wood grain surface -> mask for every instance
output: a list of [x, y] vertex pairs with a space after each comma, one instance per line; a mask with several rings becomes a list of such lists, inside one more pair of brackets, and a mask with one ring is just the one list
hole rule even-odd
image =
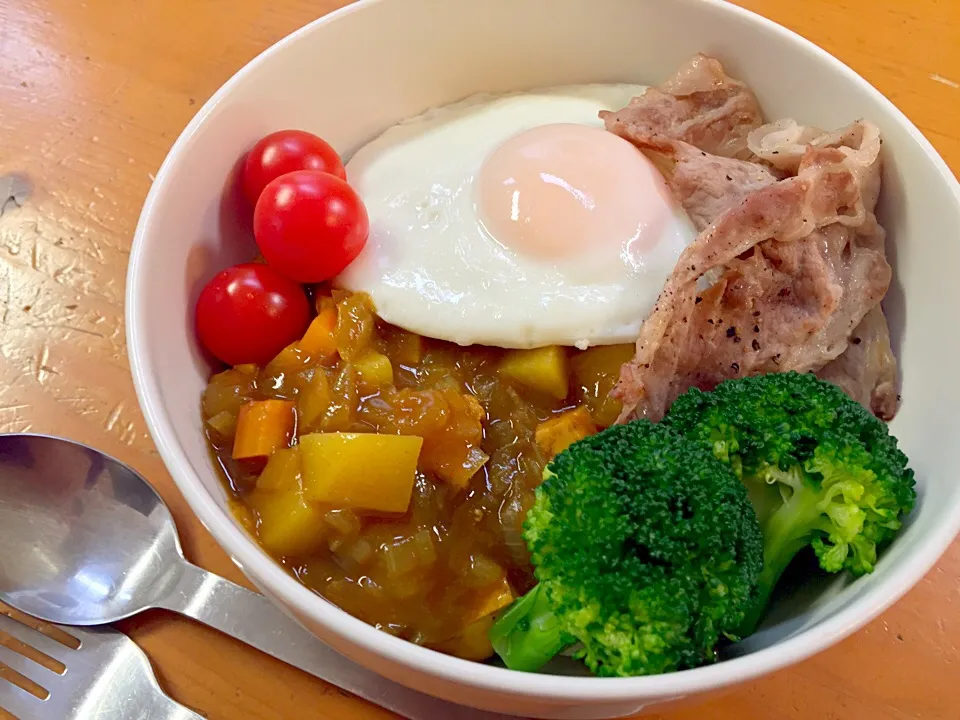
[[[130, 245], [142, 201], [168, 148], [199, 106], [244, 63], [287, 33], [343, 3], [325, 0], [0, 0], [0, 178], [16, 172], [25, 182], [19, 204], [9, 200], [0, 219], [0, 431], [34, 431], [64, 435], [94, 445], [132, 464], [157, 486], [174, 512], [189, 559], [242, 583], [241, 574], [192, 515], [170, 479], [146, 431], [131, 385], [124, 341], [123, 290]], [[851, 639], [805, 663], [669, 716], [663, 720], [829, 720], [955, 720], [960, 714], [960, 547], [956, 543], [934, 570], [892, 610]], [[799, 32], [842, 59], [884, 92], [917, 124], [955, 171], [960, 170], [960, 3], [953, 0], [744, 0], [740, 3]], [[168, 693], [205, 716], [217, 720], [319, 719], [372, 720], [391, 715], [215, 633], [168, 614], [155, 612], [123, 625], [149, 654]]]

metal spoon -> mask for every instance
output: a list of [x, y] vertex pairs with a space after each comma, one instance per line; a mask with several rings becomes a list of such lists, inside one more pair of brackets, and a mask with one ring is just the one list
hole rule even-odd
[[413, 720], [489, 720], [506, 718], [441, 701], [379, 677], [328, 648], [262, 596], [186, 562], [169, 509], [148, 482], [129, 467], [95, 449], [60, 438], [26, 434], [0, 435], [0, 600], [22, 612], [62, 625], [94, 625], [111, 623], [150, 608], [164, 608], [188, 616], [369, 701]]

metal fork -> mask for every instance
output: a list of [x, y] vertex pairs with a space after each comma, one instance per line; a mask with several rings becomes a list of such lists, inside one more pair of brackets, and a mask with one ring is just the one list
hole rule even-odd
[[[0, 666], [0, 708], [22, 720], [88, 720], [95, 717], [99, 720], [202, 720], [201, 716], [180, 705], [167, 696], [158, 684], [149, 661], [137, 644], [121, 632], [108, 628], [84, 629], [43, 624], [76, 639], [79, 645], [73, 648], [13, 618], [0, 609], [0, 630], [7, 638], [0, 637], [0, 663], [24, 678], [36, 687], [29, 691], [15, 684], [11, 674]], [[51, 661], [42, 664], [27, 654], [36, 655], [36, 650]], [[6, 646], [21, 644], [16, 650]], [[59, 665], [63, 670], [51, 669]]]

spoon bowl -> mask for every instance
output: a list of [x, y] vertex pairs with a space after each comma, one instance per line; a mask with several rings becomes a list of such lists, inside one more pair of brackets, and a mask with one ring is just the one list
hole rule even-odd
[[156, 491], [131, 468], [96, 450], [75, 442], [42, 435], [1, 435], [0, 440], [0, 544], [0, 598], [24, 612], [47, 621], [81, 626], [111, 623], [157, 605], [176, 587], [186, 565], [170, 512]]

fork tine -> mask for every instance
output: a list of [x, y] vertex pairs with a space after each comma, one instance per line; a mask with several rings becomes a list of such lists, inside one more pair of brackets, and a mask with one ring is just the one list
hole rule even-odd
[[41, 632], [19, 622], [0, 612], [0, 630], [15, 639], [64, 664], [63, 656], [74, 651], [60, 643], [48, 637]]
[[51, 682], [58, 679], [59, 675], [30, 659], [7, 647], [0, 645], [0, 663], [15, 671], [25, 678], [49, 691]]
[[17, 718], [35, 718], [43, 708], [43, 701], [14, 684], [10, 683], [4, 679], [0, 679], [0, 708]]

